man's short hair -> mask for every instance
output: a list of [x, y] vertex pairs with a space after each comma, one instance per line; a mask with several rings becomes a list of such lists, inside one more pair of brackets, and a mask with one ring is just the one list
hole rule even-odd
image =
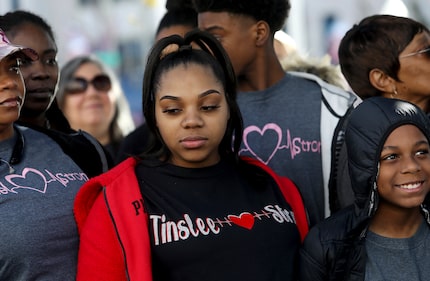
[[273, 34], [278, 30], [282, 29], [288, 16], [291, 6], [289, 0], [193, 0], [194, 6], [198, 13], [207, 12], [225, 12], [242, 15], [246, 15], [251, 17], [258, 21], [262, 20], [268, 23]]

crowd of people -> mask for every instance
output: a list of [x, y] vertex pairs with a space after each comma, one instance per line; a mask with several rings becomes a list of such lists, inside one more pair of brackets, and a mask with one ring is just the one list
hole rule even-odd
[[72, 58], [62, 66], [58, 65], [55, 31], [43, 17], [28, 11], [16, 10], [0, 16], [0, 207], [4, 212], [0, 224], [0, 280], [152, 280], [156, 281], [191, 280], [426, 280], [430, 266], [430, 214], [428, 205], [430, 186], [430, 82], [430, 29], [414, 19], [389, 15], [370, 15], [351, 27], [341, 40], [338, 52], [339, 66], [298, 56], [295, 49], [282, 46], [280, 36], [291, 9], [290, 0], [166, 0], [166, 13], [158, 25], [142, 79], [142, 99], [144, 123], [135, 128], [126, 96], [114, 71], [92, 54]]

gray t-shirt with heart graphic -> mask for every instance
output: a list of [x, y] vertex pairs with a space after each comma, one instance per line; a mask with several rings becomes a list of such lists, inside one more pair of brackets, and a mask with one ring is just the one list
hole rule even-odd
[[263, 91], [238, 93], [237, 100], [243, 116], [244, 123], [243, 140], [239, 154], [256, 158], [270, 167], [279, 175], [289, 177], [299, 189], [308, 212], [311, 226], [325, 218], [323, 175], [322, 169], [320, 125], [321, 121], [321, 87], [316, 83], [310, 80], [286, 74], [284, 78], [276, 84]]
[[78, 235], [73, 213], [73, 204], [76, 193], [88, 178], [70, 157], [66, 155], [55, 141], [43, 134], [28, 128], [18, 127], [24, 139], [24, 148], [21, 161], [17, 164], [12, 164], [13, 172], [5, 161], [9, 161], [18, 136], [16, 132], [13, 138], [0, 142], [0, 214], [0, 231], [1, 235], [0, 244], [0, 280], [75, 280], [78, 245]]

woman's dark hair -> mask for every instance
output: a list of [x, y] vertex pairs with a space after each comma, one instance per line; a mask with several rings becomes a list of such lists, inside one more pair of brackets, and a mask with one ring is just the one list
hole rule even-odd
[[282, 28], [289, 14], [291, 5], [289, 0], [193, 0], [194, 7], [198, 13], [207, 12], [225, 12], [234, 14], [245, 15], [253, 18], [257, 21], [261, 20], [267, 22], [273, 34]]
[[27, 11], [19, 10], [9, 12], [0, 17], [0, 26], [10, 39], [10, 37], [14, 37], [16, 29], [19, 25], [26, 23], [30, 23], [37, 26], [41, 27], [45, 31], [46, 31], [53, 41], [55, 42], [55, 37], [51, 27], [44, 19], [37, 15]]
[[398, 73], [400, 66], [399, 55], [413, 39], [416, 35], [424, 31], [430, 32], [423, 24], [409, 18], [387, 15], [374, 15], [363, 19], [362, 21], [352, 27], [345, 35], [341, 41], [338, 52], [341, 70], [346, 79], [354, 92], [362, 98], [366, 98], [381, 95], [381, 91], [375, 88], [371, 83], [369, 79], [369, 74], [372, 69], [378, 69], [399, 82]]
[[[161, 76], [166, 72], [178, 66], [190, 64], [196, 64], [211, 68], [214, 74], [224, 87], [225, 96], [229, 109], [230, 117], [227, 124], [226, 132], [219, 146], [219, 152], [221, 156], [236, 160], [238, 159], [238, 152], [242, 140], [243, 124], [241, 115], [236, 100], [236, 80], [232, 65], [226, 53], [220, 44], [213, 36], [206, 32], [198, 30], [193, 30], [182, 37], [178, 35], [173, 35], [159, 40], [153, 47], [149, 55], [144, 75], [143, 86], [143, 108], [145, 119], [151, 133], [149, 140], [148, 150], [140, 156], [144, 158], [155, 158], [167, 161], [170, 157], [171, 153], [165, 144], [156, 126], [155, 109], [155, 94], [159, 86]], [[173, 45], [177, 45], [178, 49], [165, 54], [166, 48]], [[192, 42], [195, 46], [191, 47]]]

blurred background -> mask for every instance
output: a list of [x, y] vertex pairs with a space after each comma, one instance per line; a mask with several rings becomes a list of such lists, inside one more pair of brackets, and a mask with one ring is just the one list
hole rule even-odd
[[[0, 0], [0, 13], [4, 14], [9, 11], [18, 9], [31, 11], [43, 17], [53, 28], [59, 48], [58, 59], [60, 67], [69, 59], [77, 55], [94, 53], [117, 72], [130, 104], [136, 124], [142, 122], [141, 101], [141, 86], [145, 62], [147, 54], [154, 41], [154, 36], [158, 23], [165, 11], [165, 0], [13, 0]], [[384, 13], [410, 17], [430, 26], [430, 0], [290, 0], [292, 7], [284, 30], [295, 40], [299, 51], [304, 55], [315, 57], [320, 57], [329, 54], [333, 64], [337, 64], [337, 48], [339, 41], [348, 29], [362, 18], [373, 14]]]

